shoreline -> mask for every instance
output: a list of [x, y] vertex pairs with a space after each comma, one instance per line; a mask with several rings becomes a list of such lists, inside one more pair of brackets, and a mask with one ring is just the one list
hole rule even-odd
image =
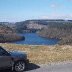
[[0, 43], [5, 43], [14, 42], [18, 41], [25, 40], [25, 37], [23, 36], [19, 36], [16, 34], [2, 34], [0, 39]]

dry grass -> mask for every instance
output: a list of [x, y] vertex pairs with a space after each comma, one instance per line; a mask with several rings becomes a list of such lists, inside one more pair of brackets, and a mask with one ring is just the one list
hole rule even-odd
[[72, 46], [68, 45], [61, 45], [47, 46], [34, 46], [24, 45], [10, 44], [0, 44], [0, 46], [3, 46], [4, 47], [8, 50], [17, 50], [26, 51], [29, 59], [32, 63], [39, 64], [46, 64], [54, 62], [70, 61], [69, 60], [71, 61], [72, 59]]

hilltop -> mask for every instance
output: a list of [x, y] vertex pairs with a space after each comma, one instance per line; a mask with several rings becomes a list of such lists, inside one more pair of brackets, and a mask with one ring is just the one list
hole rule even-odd
[[21, 33], [30, 32], [35, 32], [42, 29], [42, 28], [46, 27], [47, 23], [45, 21], [41, 20], [25, 20], [27, 21], [17, 22], [15, 24], [15, 28], [17, 32], [23, 32]]
[[70, 20], [64, 21], [66, 20], [58, 19], [48, 19], [50, 20], [45, 19], [41, 19], [39, 20], [29, 20], [18, 22], [15, 23], [15, 27], [14, 27], [17, 32], [25, 33], [26, 32], [36, 32], [45, 28], [47, 28], [47, 25], [54, 24], [55, 25], [59, 24], [63, 23], [61, 24], [71, 23], [72, 21]]

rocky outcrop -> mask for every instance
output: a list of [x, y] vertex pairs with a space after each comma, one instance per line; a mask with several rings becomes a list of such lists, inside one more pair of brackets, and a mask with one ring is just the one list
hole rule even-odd
[[14, 24], [16, 25], [15, 28], [17, 32], [24, 32], [26, 31], [27, 32], [35, 32], [44, 28], [45, 28], [47, 23], [41, 20], [26, 20], [28, 21], [18, 22]]

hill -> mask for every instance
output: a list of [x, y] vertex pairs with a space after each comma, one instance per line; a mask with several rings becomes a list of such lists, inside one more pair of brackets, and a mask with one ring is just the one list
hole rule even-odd
[[13, 30], [14, 29], [12, 29], [6, 25], [2, 24], [0, 24], [0, 43], [5, 42], [10, 42], [20, 40], [25, 39], [22, 37], [17, 35]]
[[42, 28], [46, 27], [47, 24], [48, 23], [42, 20], [25, 20], [27, 21], [17, 22], [15, 24], [15, 28], [17, 32], [23, 32], [21, 33], [26, 32], [35, 32], [42, 29]]
[[42, 29], [47, 27], [47, 25], [52, 24], [50, 25], [54, 24], [55, 25], [59, 24], [63, 23], [61, 24], [71, 23], [71, 20], [67, 20], [57, 19], [41, 19], [39, 20], [29, 20], [18, 22], [15, 23], [15, 27], [14, 28], [16, 32], [23, 32], [21, 33], [26, 32], [35, 32]]
[[1, 21], [2, 26], [3, 24], [8, 26], [9, 27], [4, 26], [7, 28], [3, 28], [3, 30], [2, 31], [0, 30], [2, 32], [4, 29], [4, 32], [9, 34], [13, 33], [15, 36], [15, 33], [24, 33], [31, 32], [29, 33], [33, 32], [38, 33], [41, 37], [52, 38], [56, 38], [60, 40], [59, 43], [60, 44], [72, 44], [72, 20], [68, 20], [56, 19], [57, 20], [53, 19], [48, 19], [50, 20], [44, 19], [40, 19], [42, 20], [28, 20], [14, 23], [2, 22]]
[[0, 24], [0, 34], [2, 34], [7, 33], [5, 34], [9, 33], [13, 33], [13, 31], [10, 27], [6, 26], [8, 25]]
[[72, 44], [72, 22], [62, 22], [64, 23], [60, 22], [59, 23], [57, 22], [51, 22], [48, 26], [47, 24], [47, 28], [45, 28], [39, 31], [38, 34], [43, 37], [50, 38], [56, 38], [60, 40], [59, 43], [60, 44]]

